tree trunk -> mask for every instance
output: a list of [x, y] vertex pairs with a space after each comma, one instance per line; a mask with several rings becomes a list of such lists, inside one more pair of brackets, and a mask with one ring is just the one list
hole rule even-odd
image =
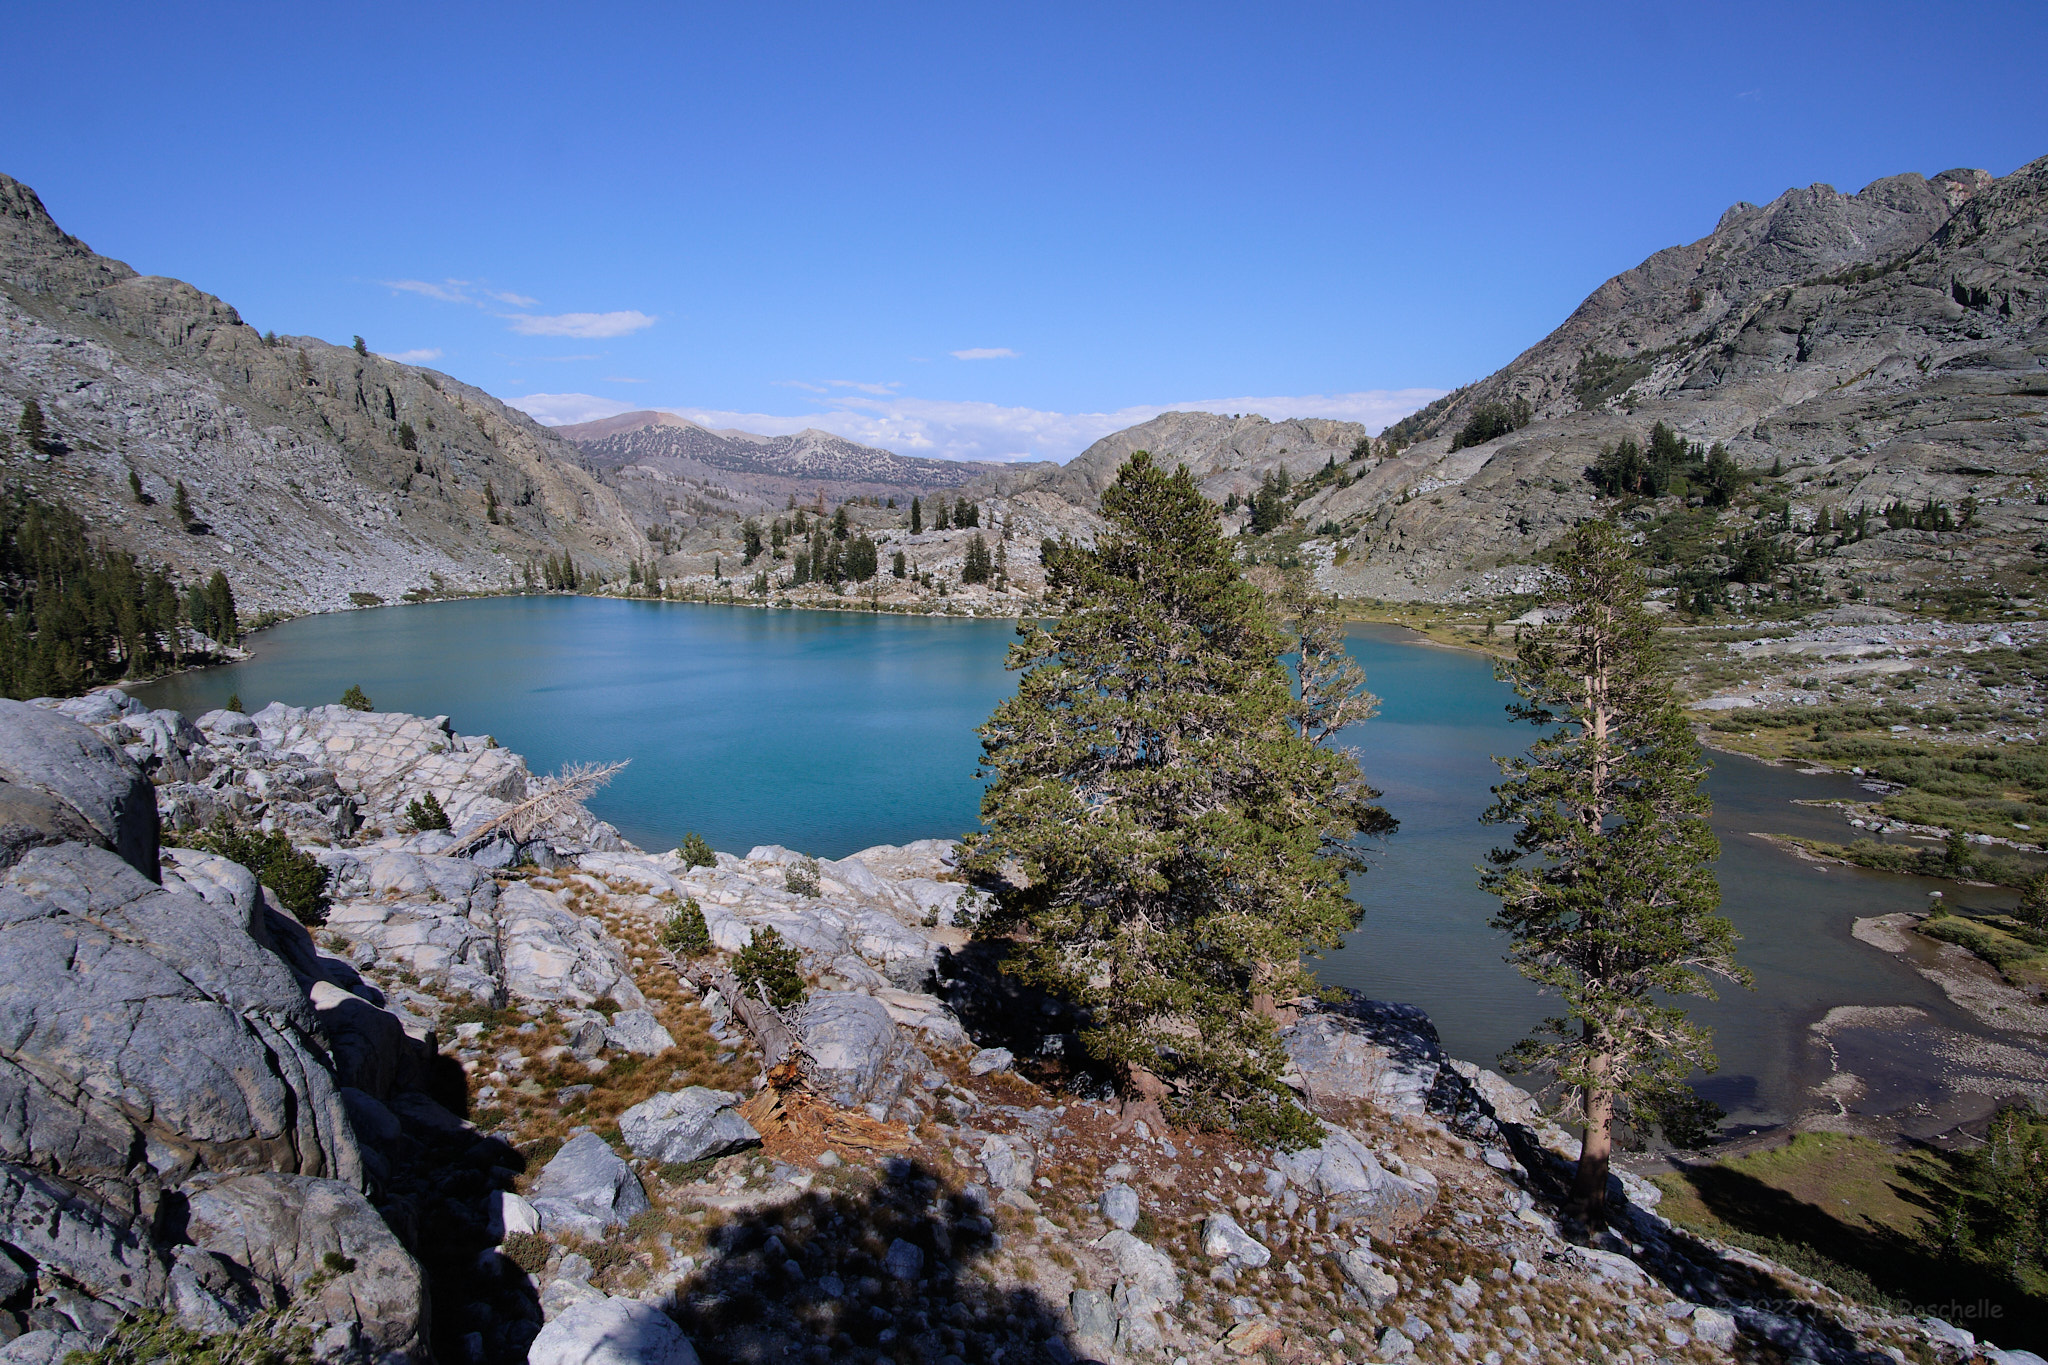
[[732, 1007], [736, 1015], [752, 1035], [761, 1053], [764, 1071], [772, 1071], [796, 1051], [795, 1037], [778, 1012], [756, 997], [749, 996], [729, 970], [721, 965], [706, 961], [680, 968], [683, 976], [701, 989], [716, 989]]
[[1594, 1079], [1585, 1090], [1585, 1128], [1577, 1170], [1568, 1204], [1569, 1211], [1590, 1230], [1601, 1230], [1607, 1226], [1607, 1193], [1611, 1162], [1614, 1095], [1605, 1082], [1611, 1067], [1611, 1058], [1602, 1051], [1591, 1058], [1590, 1070]]
[[1138, 1121], [1145, 1121], [1155, 1137], [1163, 1136], [1169, 1128], [1160, 1102], [1170, 1093], [1166, 1084], [1154, 1074], [1141, 1068], [1133, 1067], [1127, 1069], [1125, 1090], [1118, 1120], [1113, 1129], [1118, 1134], [1129, 1132]]

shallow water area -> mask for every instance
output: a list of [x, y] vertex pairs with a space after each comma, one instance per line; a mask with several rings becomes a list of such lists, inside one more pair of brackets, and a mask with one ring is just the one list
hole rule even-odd
[[[252, 711], [273, 699], [300, 706], [330, 702], [358, 683], [380, 708], [449, 715], [461, 733], [489, 733], [543, 771], [573, 760], [633, 760], [591, 806], [642, 847], [669, 848], [691, 829], [731, 852], [771, 841], [830, 858], [876, 844], [961, 835], [978, 820], [977, 727], [1015, 683], [1002, 665], [1015, 623], [554, 597], [511, 597], [303, 617], [256, 636], [250, 661], [173, 677], [138, 690], [145, 702], [198, 714], [238, 694]], [[1509, 723], [1489, 659], [1429, 644], [1401, 628], [1357, 625], [1348, 638], [1382, 704], [1380, 716], [1346, 734], [1402, 828], [1372, 851], [1373, 868], [1353, 886], [1366, 916], [1347, 944], [1317, 965], [1325, 981], [1420, 1005], [1432, 1015], [1451, 1054], [1488, 1065], [1547, 1012], [1537, 992], [1504, 961], [1505, 941], [1487, 925], [1495, 903], [1477, 888], [1478, 865], [1508, 831], [1478, 822], [1499, 774], [1492, 756], [1521, 750], [1537, 732]], [[1793, 801], [1868, 797], [1854, 782], [1716, 754], [1709, 784], [1723, 853], [1716, 867], [1756, 990], [1728, 986], [1695, 1014], [1715, 1029], [1721, 1068], [1700, 1086], [1738, 1121], [1773, 1123], [1825, 1104], [1808, 1091], [1830, 1075], [1831, 1053], [1811, 1030], [1835, 1006], [1909, 1006], [1943, 1029], [1982, 1030], [1906, 963], [1851, 937], [1856, 918], [1924, 908], [1928, 891], [1944, 888], [1955, 905], [2010, 904], [2012, 894], [1805, 862], [1753, 836], [1756, 830], [1846, 840], [1840, 816]], [[1865, 1112], [1896, 1113], [1903, 1124], [1941, 1097], [1910, 1034], [1859, 1046]]]

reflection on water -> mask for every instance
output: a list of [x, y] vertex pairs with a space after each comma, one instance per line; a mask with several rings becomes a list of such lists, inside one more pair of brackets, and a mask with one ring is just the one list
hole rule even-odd
[[[774, 841], [827, 857], [883, 842], [959, 834], [977, 822], [976, 727], [1014, 683], [1002, 666], [1011, 623], [554, 598], [502, 598], [304, 618], [259, 635], [251, 662], [171, 678], [142, 690], [145, 701], [197, 714], [238, 693], [251, 709], [274, 699], [301, 706], [332, 701], [357, 682], [384, 708], [450, 716], [463, 733], [490, 733], [543, 770], [577, 758], [635, 760], [593, 807], [643, 847], [667, 848], [693, 828], [728, 851]], [[1354, 888], [1367, 913], [1359, 932], [1318, 966], [1325, 980], [1425, 1007], [1453, 1054], [1489, 1064], [1545, 1013], [1543, 1000], [1506, 964], [1475, 869], [1505, 832], [1477, 823], [1498, 773], [1491, 756], [1524, 748], [1535, 731], [1508, 723], [1488, 660], [1424, 644], [1400, 629], [1357, 626], [1350, 640], [1384, 706], [1380, 716], [1347, 735], [1401, 826]], [[1811, 777], [1724, 755], [1711, 778], [1725, 909], [1744, 937], [1739, 954], [1758, 984], [1697, 1009], [1717, 1033], [1722, 1070], [1702, 1087], [1740, 1119], [1784, 1117], [1823, 1063], [1805, 1029], [1834, 1004], [1917, 1004], [1939, 1022], [1961, 1022], [1941, 994], [1901, 963], [1850, 938], [1854, 917], [1920, 907], [1937, 883], [1804, 863], [1750, 836], [1753, 829], [1843, 838], [1840, 817], [1789, 801], [1861, 795], [1848, 779]], [[1950, 892], [1964, 904], [2011, 901], [2005, 892]]]

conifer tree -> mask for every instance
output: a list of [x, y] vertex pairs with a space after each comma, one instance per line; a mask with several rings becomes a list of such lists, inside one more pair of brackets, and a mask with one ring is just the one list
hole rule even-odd
[[1517, 826], [1511, 847], [1493, 850], [1481, 883], [1502, 902], [1493, 924], [1511, 935], [1510, 962], [1562, 1002], [1564, 1009], [1506, 1055], [1515, 1070], [1548, 1072], [1568, 1089], [1567, 1111], [1585, 1125], [1570, 1209], [1590, 1227], [1603, 1226], [1615, 1125], [1693, 1134], [1713, 1111], [1681, 1084], [1694, 1067], [1713, 1067], [1709, 1031], [1689, 1021], [1670, 996], [1715, 997], [1708, 974], [1748, 984], [1749, 974], [1734, 962], [1735, 931], [1718, 910], [1720, 892], [1710, 865], [1719, 847], [1705, 819], [1710, 804], [1700, 788], [1706, 769], [1696, 740], [1657, 661], [1654, 621], [1641, 609], [1645, 581], [1612, 524], [1592, 520], [1567, 536], [1557, 558], [1564, 619], [1524, 633], [1516, 659], [1501, 670], [1521, 698], [1510, 713], [1547, 730], [1525, 756], [1501, 760], [1505, 778], [1484, 821]]
[[43, 453], [47, 446], [47, 428], [45, 418], [39, 403], [35, 398], [29, 398], [24, 401], [18, 421], [18, 430], [26, 445], [31, 453]]
[[913, 496], [910, 512], [910, 530], [913, 535], [922, 533], [923, 522], [921, 498]]
[[1270, 1001], [1292, 998], [1310, 984], [1301, 955], [1336, 944], [1360, 913], [1347, 894], [1348, 842], [1359, 829], [1386, 825], [1347, 757], [1312, 743], [1297, 729], [1294, 697], [1281, 656], [1288, 646], [1257, 589], [1240, 576], [1216, 514], [1185, 469], [1168, 474], [1141, 452], [1126, 463], [1101, 502], [1107, 528], [1093, 547], [1062, 546], [1050, 572], [1060, 614], [1021, 631], [1007, 663], [1023, 677], [983, 728], [984, 831], [972, 840], [967, 866], [982, 876], [1010, 872], [984, 927], [1016, 937], [1009, 970], [1086, 1008], [1085, 1047], [1116, 1072], [1128, 1122], [1139, 1116], [1232, 1128], [1259, 1141], [1310, 1142], [1316, 1129], [1279, 1082], [1282, 1056]]
[[180, 480], [175, 483], [172, 511], [178, 521], [188, 525], [196, 519], [186, 488]]

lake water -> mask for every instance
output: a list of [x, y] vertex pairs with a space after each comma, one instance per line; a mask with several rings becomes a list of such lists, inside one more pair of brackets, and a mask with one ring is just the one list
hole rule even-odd
[[[491, 734], [541, 772], [574, 760], [633, 760], [591, 807], [642, 847], [669, 848], [692, 829], [729, 852], [770, 841], [831, 858], [874, 844], [959, 835], [977, 823], [976, 728], [1014, 684], [1003, 665], [1013, 623], [550, 597], [509, 597], [307, 617], [258, 634], [251, 661], [172, 677], [138, 692], [147, 703], [199, 714], [238, 693], [246, 707], [329, 703], [356, 683], [383, 709], [449, 715], [459, 732]], [[1454, 1054], [1487, 1064], [1546, 1013], [1543, 1000], [1502, 959], [1503, 941], [1486, 925], [1495, 903], [1476, 888], [1477, 865], [1506, 832], [1477, 823], [1499, 773], [1491, 757], [1524, 748], [1535, 731], [1509, 723], [1487, 659], [1426, 644], [1398, 628], [1356, 626], [1349, 639], [1383, 711], [1347, 736], [1402, 828], [1374, 851], [1373, 869], [1354, 884], [1366, 918], [1348, 944], [1317, 965], [1324, 980], [1424, 1007]], [[1846, 778], [1810, 776], [1723, 756], [1709, 781], [1723, 853], [1716, 867], [1756, 990], [1733, 989], [1695, 1013], [1716, 1030], [1722, 1069], [1700, 1086], [1739, 1120], [1769, 1123], [1795, 1111], [1825, 1062], [1805, 1030], [1835, 1004], [1915, 1004], [1949, 1025], [1968, 1026], [1943, 995], [1902, 963], [1851, 938], [1854, 917], [1920, 907], [1938, 883], [1804, 863], [1750, 836], [1758, 829], [1842, 839], [1841, 819], [1792, 801], [1865, 795]], [[1952, 903], [2002, 896], [1948, 888]]]

